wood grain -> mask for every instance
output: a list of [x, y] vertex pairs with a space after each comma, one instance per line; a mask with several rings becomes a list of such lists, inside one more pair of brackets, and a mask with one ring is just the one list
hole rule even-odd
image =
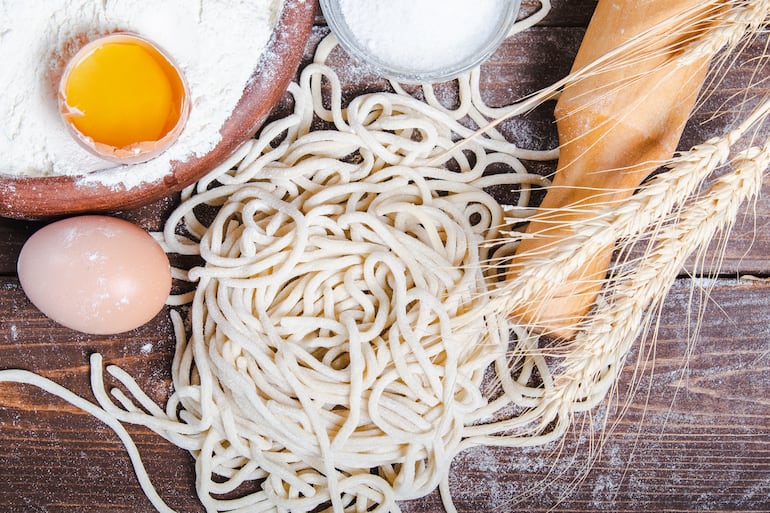
[[[769, 359], [767, 341], [770, 330], [770, 283], [720, 280], [707, 285], [713, 285], [697, 340], [690, 341], [686, 325], [691, 283], [683, 279], [671, 293], [660, 319], [660, 332], [655, 346], [638, 348], [630, 355], [614, 398], [590, 415], [577, 416], [574, 428], [559, 445], [524, 449], [475, 448], [457, 458], [452, 477], [455, 503], [460, 511], [605, 511], [609, 512], [672, 511], [767, 511], [770, 506], [770, 402], [767, 398]], [[424, 500], [404, 505], [403, 510], [411, 513], [441, 511], [436, 494]]]
[[[763, 197], [745, 209], [727, 243], [720, 279], [696, 279], [696, 285], [713, 287], [704, 304], [700, 333], [694, 334], [698, 304], [690, 302], [692, 281], [683, 275], [665, 303], [659, 319], [658, 339], [653, 349], [640, 343], [627, 362], [615, 396], [590, 415], [577, 416], [574, 429], [557, 445], [524, 449], [475, 448], [460, 455], [453, 466], [450, 483], [459, 512], [498, 511], [614, 512], [695, 511], [770, 511], [770, 377], [770, 282], [732, 279], [735, 274], [770, 276], [770, 184], [766, 183]], [[4, 384], [0, 386], [0, 511], [7, 513], [48, 512], [152, 513], [153, 509], [139, 488], [121, 443], [104, 425], [70, 406], [31, 387]], [[43, 223], [0, 219], [0, 368], [22, 368], [37, 371], [93, 401], [88, 381], [88, 356], [98, 350], [107, 362], [122, 365], [155, 400], [162, 404], [169, 393], [169, 366], [174, 344], [166, 312], [139, 330], [117, 336], [85, 336], [53, 324], [28, 303], [15, 275], [16, 256], [25, 239]], [[489, 104], [504, 104], [551, 82], [568, 70], [595, 2], [584, 0], [558, 0], [545, 24], [511, 39], [485, 65], [481, 88]], [[160, 495], [178, 512], [203, 512], [195, 495], [193, 458], [142, 427], [129, 426]], [[712, 118], [720, 104], [752, 80], [750, 56], [761, 54], [765, 40], [752, 43], [719, 85], [714, 83], [706, 101], [686, 129], [684, 146], [718, 133], [737, 119], [738, 112]], [[555, 130], [547, 106], [525, 118], [504, 123], [503, 132], [526, 145], [548, 148], [555, 144]], [[343, 71], [345, 96], [387, 88], [387, 84], [342, 54], [334, 54], [332, 64]], [[150, 229], [158, 229], [177, 200], [165, 198], [143, 208], [115, 213]], [[437, 513], [443, 510], [437, 492], [425, 498], [401, 504], [406, 513]], [[329, 31], [318, 16], [303, 61], [309, 61], [313, 47]], [[284, 113], [289, 104], [285, 98], [273, 115]], [[524, 9], [537, 7], [535, 0], [524, 0]]]
[[[559, 445], [522, 449], [476, 448], [459, 455], [454, 465], [451, 480], [454, 500], [460, 512], [525, 509], [531, 511], [761, 511], [770, 507], [770, 403], [766, 396], [770, 358], [766, 342], [770, 334], [770, 282], [720, 280], [696, 283], [712, 287], [698, 337], [687, 331], [688, 307], [699, 307], [690, 301], [692, 283], [682, 279], [672, 292], [659, 319], [659, 336], [654, 348], [640, 345], [629, 357], [615, 397], [592, 414], [577, 416], [574, 428]], [[137, 484], [123, 449], [116, 437], [99, 422], [28, 386], [0, 385], [0, 482], [0, 503], [8, 513], [32, 511], [152, 512]], [[34, 369], [91, 399], [87, 377], [88, 353], [99, 350], [108, 362], [123, 366], [154, 399], [162, 402], [167, 395], [168, 363], [172, 350], [168, 324], [163, 315], [137, 332], [119, 337], [89, 337], [55, 327], [29, 305], [15, 281], [5, 279], [0, 287], [0, 310], [9, 314], [0, 323], [0, 333], [7, 334], [0, 343], [0, 359], [4, 366]], [[194, 496], [192, 462], [188, 455], [142, 428], [130, 427], [161, 496], [180, 511], [202, 511]], [[432, 513], [442, 511], [437, 493], [402, 505], [403, 511]]]

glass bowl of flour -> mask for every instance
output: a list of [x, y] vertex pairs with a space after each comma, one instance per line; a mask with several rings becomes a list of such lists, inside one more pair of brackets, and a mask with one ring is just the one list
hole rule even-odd
[[399, 82], [410, 83], [435, 83], [449, 80], [478, 66], [493, 54], [508, 34], [518, 15], [521, 0], [319, 0], [326, 21], [342, 47], [376, 73]]

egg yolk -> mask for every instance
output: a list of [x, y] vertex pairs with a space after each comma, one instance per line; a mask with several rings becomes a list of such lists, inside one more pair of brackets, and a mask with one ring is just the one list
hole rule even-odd
[[142, 142], [157, 141], [173, 130], [180, 118], [185, 93], [182, 78], [176, 69], [160, 51], [146, 41], [130, 37], [114, 36], [111, 41], [103, 40], [90, 51], [70, 65], [62, 90], [66, 104], [65, 118], [82, 134], [90, 138], [95, 142], [119, 148]]

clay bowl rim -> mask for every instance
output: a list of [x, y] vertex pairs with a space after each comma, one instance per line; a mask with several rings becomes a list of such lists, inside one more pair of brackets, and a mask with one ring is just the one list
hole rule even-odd
[[[132, 187], [101, 184], [91, 173], [88, 180], [83, 180], [83, 176], [18, 177], [0, 174], [0, 216], [15, 219], [38, 220], [90, 213], [103, 213], [134, 209], [151, 203], [180, 191], [226, 160], [245, 141], [252, 137], [264, 123], [275, 105], [280, 101], [299, 66], [315, 20], [316, 2], [305, 0], [285, 0], [280, 16], [267, 47], [263, 53], [239, 101], [220, 130], [221, 140], [208, 154], [182, 162], [173, 160], [169, 173], [154, 181], [141, 183]], [[116, 168], [110, 168], [96, 173], [116, 172]]]

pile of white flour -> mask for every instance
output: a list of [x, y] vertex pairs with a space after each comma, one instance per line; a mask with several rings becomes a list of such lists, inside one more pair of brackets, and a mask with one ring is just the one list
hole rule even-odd
[[0, 0], [0, 59], [4, 71], [0, 76], [0, 174], [16, 176], [80, 175], [116, 165], [90, 154], [71, 137], [59, 115], [56, 96], [58, 81], [66, 59], [84, 40], [117, 30], [134, 32], [154, 42], [169, 54], [184, 74], [190, 88], [191, 110], [186, 127], [175, 144], [160, 156], [148, 162], [123, 167], [119, 173], [110, 173], [111, 178], [125, 187], [158, 180], [170, 171], [170, 162], [206, 154], [220, 141], [219, 130], [234, 108], [269, 41], [283, 0], [103, 0], [47, 0], [43, 2], [21, 2], [14, 0]]
[[373, 55], [386, 65], [400, 70], [417, 72], [434, 71], [453, 66], [476, 55], [489, 42], [508, 11], [514, 8], [510, 0], [340, 0], [340, 10], [353, 36]]

